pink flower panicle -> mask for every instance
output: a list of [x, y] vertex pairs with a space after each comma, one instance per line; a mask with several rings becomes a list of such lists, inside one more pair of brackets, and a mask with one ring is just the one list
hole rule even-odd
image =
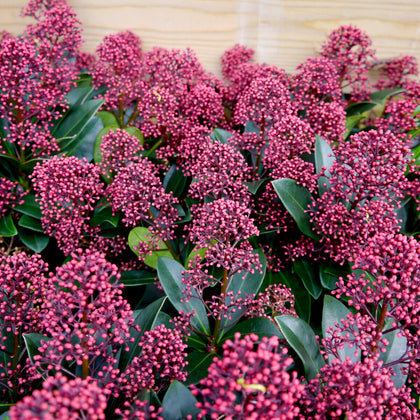
[[120, 110], [120, 105], [124, 110], [136, 103], [141, 96], [144, 89], [141, 79], [142, 63], [142, 57], [141, 40], [137, 35], [130, 31], [126, 31], [106, 36], [96, 50], [98, 59], [94, 65], [92, 73], [94, 87], [106, 86], [107, 90], [101, 97], [105, 100], [105, 107], [109, 110]]
[[95, 55], [84, 51], [79, 51], [76, 58], [76, 65], [75, 63], [76, 68], [79, 73], [86, 72], [92, 72], [93, 69], [95, 65], [97, 59]]
[[217, 199], [224, 197], [240, 201], [248, 202], [248, 191], [244, 182], [247, 178], [246, 177], [247, 164], [241, 153], [228, 144], [224, 144], [215, 142], [207, 147], [201, 154], [191, 169], [191, 173], [195, 176], [190, 188], [190, 193], [191, 197], [202, 200], [206, 197]]
[[123, 374], [119, 391], [123, 393], [129, 399], [135, 398], [141, 391], [153, 389], [156, 392], [168, 387], [173, 380], [182, 381], [186, 381], [187, 375], [184, 370], [187, 364], [186, 359], [187, 354], [185, 351], [187, 347], [182, 331], [177, 328], [172, 329], [167, 327], [162, 324], [149, 331], [145, 331], [139, 343], [141, 350], [141, 355], [134, 357], [132, 361]]
[[248, 296], [245, 300], [245, 305], [247, 309], [245, 315], [250, 318], [255, 317], [263, 317], [272, 320], [277, 316], [282, 315], [286, 315], [297, 316], [294, 307], [295, 299], [290, 289], [283, 285], [276, 285], [274, 284], [267, 287], [264, 292], [260, 292], [257, 296]]
[[326, 57], [333, 61], [337, 68], [337, 72], [340, 78], [340, 84], [342, 89], [350, 88], [354, 100], [364, 100], [369, 92], [368, 77], [367, 73], [370, 69], [375, 58], [375, 50], [371, 48], [372, 42], [366, 33], [355, 26], [351, 25], [342, 25], [328, 36], [328, 40], [322, 45], [320, 53], [322, 57]]
[[221, 58], [221, 63], [222, 73], [223, 77], [229, 80], [233, 79], [240, 65], [252, 61], [255, 53], [253, 49], [248, 48], [237, 43], [235, 46], [231, 48], [226, 50], [223, 54]]
[[[45, 295], [45, 301], [41, 312], [39, 324], [50, 338], [39, 349], [40, 355], [34, 356], [35, 364], [41, 371], [68, 369], [68, 364], [75, 361], [78, 366], [82, 365], [84, 360], [88, 361], [89, 375], [96, 378], [105, 384], [116, 381], [114, 369], [116, 352], [121, 348], [125, 350], [128, 342], [132, 340], [129, 331], [133, 323], [132, 312], [128, 303], [122, 296], [122, 285], [118, 282], [119, 276], [116, 266], [107, 262], [101, 253], [89, 250], [83, 251], [79, 249], [72, 256], [72, 260], [57, 269], [56, 275], [50, 278], [48, 289]], [[114, 276], [118, 281], [109, 282]]]
[[200, 397], [200, 401], [196, 406], [201, 410], [198, 419], [207, 416], [212, 419], [216, 419], [223, 415], [226, 420], [264, 419], [262, 420], [277, 419], [281, 420], [303, 418], [300, 413], [299, 400], [303, 397], [305, 386], [298, 381], [296, 372], [288, 373], [288, 369], [292, 363], [292, 359], [287, 356], [287, 348], [279, 348], [279, 340], [276, 335], [270, 338], [264, 337], [260, 341], [257, 335], [253, 334], [241, 338], [239, 333], [235, 333], [234, 341], [227, 340], [223, 346], [223, 355], [221, 359], [215, 358], [208, 371], [208, 376], [200, 381], [200, 384], [192, 389], [192, 394]]
[[367, 239], [380, 232], [394, 232], [398, 230], [398, 222], [394, 210], [399, 204], [399, 200], [405, 196], [407, 190], [412, 188], [411, 184], [405, 176], [406, 165], [410, 163], [409, 154], [409, 149], [402, 140], [398, 139], [391, 133], [372, 130], [368, 132], [361, 132], [352, 136], [350, 142], [340, 145], [336, 153], [337, 159], [327, 173], [322, 175], [329, 175], [329, 185], [323, 195], [314, 201], [310, 210], [311, 220], [316, 226], [317, 232], [322, 236], [321, 241], [325, 250], [337, 261], [351, 257], [358, 247], [365, 243]]
[[400, 88], [405, 88], [407, 83], [410, 79], [410, 76], [418, 76], [418, 65], [416, 57], [412, 56], [401, 56], [391, 60], [386, 60], [379, 68], [379, 72], [380, 76], [375, 86], [377, 90], [382, 90]]
[[117, 211], [121, 210], [124, 214], [123, 223], [127, 226], [136, 226], [143, 222], [147, 225], [150, 232], [150, 236], [148, 242], [143, 242], [139, 244], [139, 258], [143, 259], [155, 249], [157, 249], [162, 242], [172, 239], [174, 233], [175, 223], [179, 218], [176, 208], [174, 206], [178, 202], [177, 198], [173, 196], [172, 192], [166, 193], [157, 174], [157, 169], [152, 162], [144, 158], [139, 158], [138, 162], [121, 169], [107, 189], [113, 211]]
[[0, 176], [0, 217], [4, 216], [8, 212], [8, 207], [12, 207], [12, 208], [16, 205], [24, 203], [22, 199], [25, 193], [22, 187], [16, 182]]
[[49, 377], [43, 382], [41, 390], [36, 390], [10, 409], [9, 414], [11, 420], [36, 419], [49, 419], [72, 420], [86, 418], [93, 420], [105, 420], [105, 413], [107, 406], [107, 400], [108, 396], [106, 390], [100, 388], [96, 382], [90, 378], [84, 380], [77, 378], [69, 380], [59, 372], [53, 377]]
[[100, 169], [93, 164], [87, 162], [86, 158], [80, 159], [73, 156], [67, 157], [56, 157], [37, 164], [32, 175], [35, 190], [42, 213], [42, 223], [45, 233], [55, 237], [61, 250], [68, 255], [80, 246], [83, 237], [95, 234], [95, 229], [88, 224], [90, 216], [96, 202], [103, 195], [103, 187], [100, 181]]
[[143, 150], [143, 147], [139, 140], [136, 136], [130, 135], [127, 131], [117, 128], [115, 130], [111, 130], [106, 134], [102, 138], [100, 149], [102, 160], [99, 165], [100, 168], [103, 175], [108, 176], [115, 175], [121, 168], [126, 167], [137, 161], [139, 152]]
[[340, 419], [344, 417], [349, 420], [369, 419], [373, 420], [390, 419], [420, 419], [417, 409], [413, 405], [414, 401], [411, 397], [410, 390], [405, 387], [395, 388], [389, 370], [383, 367], [382, 362], [375, 359], [367, 358], [362, 362], [354, 362], [347, 357], [344, 361], [337, 359], [333, 360], [330, 365], [322, 367], [316, 379], [311, 380], [309, 387], [308, 411], [313, 413], [309, 418], [316, 420], [329, 419]]
[[164, 418], [158, 414], [160, 414], [163, 412], [163, 407], [156, 408], [152, 405], [148, 405], [148, 401], [144, 401], [137, 399], [132, 403], [125, 401], [124, 404], [124, 408], [115, 410], [115, 414], [121, 417], [122, 420], [149, 420], [153, 419], [160, 420], [164, 420]]

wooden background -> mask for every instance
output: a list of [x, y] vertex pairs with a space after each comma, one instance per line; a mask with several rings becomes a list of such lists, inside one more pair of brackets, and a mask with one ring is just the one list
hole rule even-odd
[[[329, 32], [340, 25], [353, 23], [366, 31], [372, 39], [379, 58], [388, 58], [403, 54], [415, 55], [420, 62], [420, 0], [344, 1], [336, 0], [313, 1], [309, 0], [68, 0], [84, 25], [85, 51], [93, 52], [104, 35], [126, 29], [131, 29], [141, 37], [146, 50], [154, 46], [170, 48], [193, 48], [206, 69], [220, 75], [219, 58], [224, 51], [238, 42], [255, 49], [257, 61], [278, 65], [290, 72], [308, 56], [314, 56]], [[28, 21], [21, 18], [18, 13], [27, 0], [0, 0], [0, 28], [19, 35]]]

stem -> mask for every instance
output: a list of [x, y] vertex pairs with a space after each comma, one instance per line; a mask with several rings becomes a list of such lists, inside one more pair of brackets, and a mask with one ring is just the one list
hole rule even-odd
[[119, 99], [119, 116], [120, 124], [121, 128], [124, 127], [124, 110], [123, 103], [122, 99]]
[[[83, 358], [82, 363], [82, 379], [86, 379], [89, 375], [89, 362], [88, 358]], [[82, 342], [82, 346], [84, 350], [86, 355], [88, 356], [88, 352], [87, 343], [83, 335]], [[82, 321], [84, 325], [84, 328], [87, 329], [87, 326], [86, 328], [88, 322], [86, 310], [83, 314], [83, 316]]]
[[146, 152], [148, 153], [145, 153], [144, 157], [147, 157], [151, 155], [163, 142], [163, 138], [161, 138]]
[[128, 126], [136, 120], [139, 115], [140, 111], [138, 110], [138, 106], [140, 102], [140, 98], [136, 103], [134, 107], [133, 111], [130, 117], [127, 122], [126, 126]]
[[[375, 330], [376, 336], [377, 338], [382, 331], [385, 323], [385, 321], [387, 312], [388, 304], [386, 303], [383, 304], [379, 317], [378, 324]], [[373, 350], [373, 354], [376, 354], [377, 350], [377, 347], [374, 347]]]

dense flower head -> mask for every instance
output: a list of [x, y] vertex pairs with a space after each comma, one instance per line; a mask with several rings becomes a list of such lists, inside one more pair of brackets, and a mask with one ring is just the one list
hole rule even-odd
[[264, 130], [271, 127], [274, 123], [285, 115], [292, 112], [292, 106], [290, 93], [286, 85], [282, 83], [281, 78], [274, 78], [270, 76], [262, 76], [260, 77], [255, 77], [239, 96], [234, 109], [233, 121], [237, 124], [245, 124], [250, 120], [259, 126]]
[[107, 403], [107, 394], [105, 390], [100, 388], [96, 382], [90, 378], [84, 380], [77, 378], [70, 380], [58, 372], [55, 376], [48, 377], [43, 383], [41, 390], [36, 390], [10, 409], [9, 416], [11, 420], [35, 419], [46, 420], [52, 419], [71, 420], [86, 418], [93, 420], [104, 420]]
[[293, 77], [291, 88], [293, 92], [295, 105], [301, 109], [321, 101], [326, 102], [332, 101], [337, 102], [341, 102], [341, 97], [340, 78], [335, 63], [330, 59], [326, 57], [310, 57], [296, 68], [297, 72]]
[[93, 54], [83, 51], [79, 51], [76, 58], [76, 64], [75, 62], [76, 69], [79, 73], [86, 72], [91, 72], [96, 62], [96, 56]]
[[126, 167], [137, 160], [138, 153], [144, 149], [140, 141], [137, 137], [122, 129], [117, 128], [114, 130], [112, 129], [106, 134], [102, 138], [100, 149], [102, 159], [99, 166], [100, 166], [102, 174], [107, 175], [112, 175], [118, 172], [121, 168]]
[[375, 86], [377, 90], [395, 89], [396, 88], [405, 87], [406, 83], [409, 79], [409, 76], [418, 76], [418, 65], [416, 57], [412, 56], [401, 56], [397, 58], [385, 61], [379, 68], [379, 72], [380, 76]]
[[257, 335], [253, 334], [241, 338], [239, 333], [235, 333], [234, 341], [227, 340], [223, 346], [223, 355], [221, 359], [215, 357], [208, 371], [208, 376], [200, 381], [199, 386], [193, 388], [193, 394], [198, 396], [200, 401], [197, 406], [201, 411], [198, 418], [208, 417], [215, 420], [222, 415], [226, 420], [259, 419], [263, 420], [276, 419], [283, 420], [301, 418], [298, 403], [304, 392], [304, 385], [299, 382], [296, 372], [289, 373], [287, 371], [293, 361], [287, 354], [287, 348], [279, 348], [279, 340], [277, 336], [263, 337], [260, 342]]
[[194, 178], [190, 188], [191, 197], [203, 200], [206, 196], [215, 199], [225, 197], [236, 200], [242, 200], [247, 201], [247, 187], [243, 183], [247, 178], [247, 165], [243, 155], [231, 145], [218, 142], [214, 142], [207, 147], [201, 154], [191, 169]]
[[[84, 251], [80, 249], [72, 255], [72, 259], [61, 267], [57, 268], [56, 275], [50, 278], [41, 313], [39, 323], [49, 338], [39, 347], [40, 354], [34, 358], [37, 369], [50, 370], [68, 369], [68, 365], [74, 360], [79, 367], [85, 363], [83, 377], [87, 374], [93, 377], [97, 374], [105, 383], [113, 378], [112, 368], [115, 363], [114, 357], [119, 349], [126, 349], [127, 343], [131, 340], [129, 330], [133, 323], [132, 312], [128, 303], [122, 296], [122, 285], [118, 282], [119, 276], [116, 266], [106, 261], [103, 254], [89, 250]], [[111, 283], [113, 276], [117, 281]], [[111, 379], [105, 375], [111, 375]]]
[[130, 31], [125, 31], [106, 36], [96, 50], [98, 58], [95, 64], [92, 72], [93, 82], [96, 87], [107, 86], [107, 91], [100, 97], [104, 97], [105, 102], [106, 109], [119, 109], [120, 103], [124, 109], [132, 104], [133, 101], [137, 101], [144, 89], [143, 83], [140, 78], [141, 74], [142, 57], [141, 40], [137, 35]]
[[223, 54], [221, 58], [221, 63], [222, 73], [223, 77], [229, 80], [233, 78], [238, 69], [238, 67], [242, 64], [250, 62], [253, 59], [255, 52], [254, 50], [247, 47], [239, 44], [235, 44], [232, 48], [226, 50]]
[[9, 206], [13, 207], [18, 204], [21, 204], [23, 200], [22, 199], [25, 193], [22, 187], [19, 186], [18, 182], [9, 180], [9, 179], [0, 176], [0, 217], [4, 216], [7, 212]]
[[274, 321], [274, 317], [281, 315], [286, 315], [297, 316], [294, 307], [295, 299], [290, 289], [283, 285], [278, 285], [274, 284], [268, 286], [265, 291], [261, 292], [255, 297], [247, 297], [245, 304], [247, 308], [246, 312], [246, 316], [251, 317], [263, 317]]
[[81, 33], [81, 23], [78, 18], [72, 7], [68, 5], [66, 1], [60, 0], [48, 1], [30, 1], [23, 14], [25, 16], [33, 16], [37, 23], [28, 25], [25, 31], [25, 35], [36, 43], [37, 47], [37, 51], [40, 56], [46, 57], [54, 73], [54, 81], [66, 91], [75, 86], [74, 80], [77, 76], [77, 69], [73, 60], [76, 56], [81, 45], [83, 43]]
[[56, 105], [64, 105], [64, 92], [55, 81], [55, 72], [48, 62], [47, 58], [39, 54], [35, 43], [25, 38], [17, 38], [9, 37], [2, 40], [0, 47], [0, 71], [2, 87], [0, 94], [0, 116], [7, 120], [6, 139], [24, 150], [27, 149], [35, 155], [44, 155], [59, 150], [56, 141], [50, 135], [50, 126], [53, 120], [61, 116], [61, 111], [58, 111]]
[[121, 417], [122, 420], [148, 420], [152, 419], [161, 420], [165, 419], [159, 415], [163, 411], [163, 407], [156, 408], [152, 405], [148, 405], [148, 401], [143, 401], [139, 399], [135, 399], [133, 403], [128, 402], [130, 401], [125, 401], [123, 407], [115, 410], [115, 414]]
[[413, 404], [409, 389], [405, 388], [395, 388], [389, 370], [383, 367], [382, 362], [372, 358], [367, 358], [362, 361], [354, 362], [347, 357], [344, 361], [337, 359], [333, 360], [330, 365], [322, 367], [317, 379], [313, 379], [310, 383], [309, 411], [313, 410], [313, 414], [308, 417], [314, 420], [331, 419], [340, 419], [344, 417], [349, 420], [370, 419], [374, 420], [389, 419], [419, 419], [419, 415]]
[[368, 78], [367, 74], [375, 57], [375, 50], [371, 49], [372, 42], [366, 33], [355, 26], [351, 25], [343, 25], [331, 32], [327, 41], [323, 43], [320, 53], [322, 57], [326, 57], [333, 60], [337, 68], [337, 72], [340, 78], [340, 84], [343, 89], [349, 87], [351, 88], [353, 98], [358, 99], [364, 99], [367, 93], [368, 85]]
[[143, 390], [153, 390], [157, 392], [168, 386], [173, 380], [182, 381], [186, 381], [187, 375], [184, 370], [187, 364], [186, 359], [187, 354], [185, 351], [187, 347], [181, 330], [177, 328], [169, 328], [162, 324], [149, 331], [145, 331], [139, 342], [141, 349], [141, 355], [134, 357], [132, 361], [123, 374], [119, 389], [127, 398], [131, 399], [135, 397]]
[[34, 170], [32, 177], [37, 198], [41, 208], [42, 216], [42, 223], [45, 233], [55, 237], [60, 248], [67, 255], [76, 249], [85, 235], [91, 235], [94, 230], [88, 223], [90, 216], [95, 204], [103, 193], [103, 187], [100, 181], [100, 169], [92, 163], [88, 163], [86, 158], [80, 159], [73, 156], [67, 157], [54, 156], [51, 160], [45, 160], [42, 164], [38, 163]]
[[313, 202], [310, 214], [327, 252], [331, 253], [332, 257], [338, 261], [350, 257], [359, 245], [364, 244], [368, 238], [379, 232], [395, 232], [398, 228], [398, 222], [394, 211], [399, 202], [412, 187], [405, 175], [406, 165], [410, 163], [409, 149], [401, 139], [397, 139], [391, 132], [372, 131], [366, 132], [361, 132], [352, 136], [349, 142], [341, 144], [336, 151], [336, 160], [328, 171], [324, 171], [324, 175], [328, 175], [328, 184], [323, 195]]

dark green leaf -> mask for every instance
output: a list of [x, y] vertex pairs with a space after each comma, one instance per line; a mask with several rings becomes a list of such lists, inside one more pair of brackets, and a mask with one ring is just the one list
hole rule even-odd
[[44, 232], [41, 221], [40, 220], [27, 215], [23, 214], [19, 220], [18, 225], [21, 227], [34, 231], [42, 233], [44, 233]]
[[[317, 173], [320, 173], [325, 167], [325, 173], [326, 177], [330, 177], [329, 169], [331, 168], [333, 164], [336, 159], [332, 149], [330, 145], [321, 137], [317, 135], [316, 137], [315, 150], [315, 164]], [[328, 186], [328, 180], [325, 180], [325, 177], [319, 177], [318, 183], [320, 195], [322, 195], [325, 189], [324, 184], [326, 182]]]
[[300, 358], [304, 366], [307, 379], [314, 379], [321, 369], [325, 364], [323, 357], [321, 356], [319, 346], [312, 328], [304, 321], [298, 318], [291, 316], [285, 315], [274, 318], [278, 324], [280, 329], [288, 343], [290, 345]]
[[12, 218], [11, 213], [7, 213], [7, 214], [1, 217], [0, 218], [0, 236], [6, 237], [10, 237], [15, 236], [18, 232]]
[[301, 185], [297, 185], [296, 181], [288, 178], [283, 178], [271, 182], [276, 192], [283, 204], [297, 224], [301, 232], [313, 239], [317, 240], [320, 238], [313, 229], [313, 226], [310, 221], [310, 217], [307, 211], [312, 202], [312, 197], [309, 191]]
[[[227, 295], [232, 291], [234, 298], [238, 296], [244, 299], [248, 295], [255, 295], [259, 290], [265, 276], [266, 266], [266, 258], [264, 254], [261, 250], [253, 251], [253, 253], [258, 255], [261, 266], [262, 273], [255, 269], [254, 273], [249, 273], [240, 272], [233, 275], [228, 285], [226, 292]], [[219, 336], [219, 340], [224, 336], [226, 326], [233, 323], [240, 318], [245, 311], [245, 307], [244, 309], [238, 310], [231, 314], [230, 318], [222, 318], [221, 325], [222, 330]], [[226, 304], [230, 306], [232, 299], [228, 296], [226, 298]]]
[[360, 121], [366, 118], [366, 116], [364, 115], [355, 115], [353, 116], [347, 116], [346, 119], [345, 127], [347, 131], [347, 133], [343, 136], [346, 138], [350, 135], [351, 131], [355, 128]]
[[138, 355], [142, 351], [138, 345], [145, 331], [151, 330], [165, 302], [166, 297], [162, 297], [151, 303], [139, 313], [133, 324], [141, 328], [139, 333], [132, 327], [130, 334], [135, 340], [126, 344], [130, 351], [122, 350], [119, 362], [119, 368], [121, 372], [124, 372], [126, 368], [136, 355]]
[[306, 289], [311, 295], [314, 299], [318, 299], [321, 294], [323, 289], [319, 279], [318, 274], [314, 269], [313, 262], [312, 263], [307, 260], [303, 259], [293, 261], [293, 266], [296, 273], [302, 281]]
[[67, 154], [78, 157], [79, 159], [86, 158], [89, 162], [93, 160], [94, 152], [94, 146], [97, 135], [103, 127], [102, 121], [99, 117], [95, 116], [91, 120], [77, 137], [72, 142], [67, 145], [66, 150]]
[[83, 104], [89, 96], [91, 92], [95, 89], [91, 86], [86, 86], [84, 87], [78, 87], [69, 91], [65, 96], [65, 97], [70, 108]]
[[113, 227], [117, 227], [118, 225], [119, 217], [119, 213], [114, 215], [111, 206], [107, 205], [106, 206], [102, 206], [95, 209], [92, 217], [90, 221], [90, 225], [94, 227], [106, 223], [112, 226]]
[[47, 247], [50, 240], [49, 236], [36, 232], [31, 231], [23, 229], [19, 229], [19, 237], [23, 244], [25, 245], [33, 251], [39, 253]]
[[153, 248], [158, 250], [153, 251], [151, 255], [147, 255], [144, 259], [144, 263], [149, 266], [156, 269], [157, 267], [158, 258], [161, 257], [173, 258], [171, 253], [168, 249], [167, 245], [161, 240], [156, 244], [154, 243], [154, 239], [151, 232], [147, 228], [143, 227], [136, 227], [129, 232], [128, 239], [128, 244], [131, 249], [138, 257], [139, 253], [136, 248], [140, 242], [148, 244], [153, 244]]
[[177, 165], [172, 165], [165, 176], [162, 184], [164, 188], [166, 193], [172, 192], [175, 197], [181, 197], [187, 182], [187, 179], [181, 170], [177, 169]]
[[34, 362], [33, 356], [38, 355], [40, 354], [38, 349], [41, 345], [42, 340], [46, 342], [52, 339], [48, 337], [40, 334], [34, 333], [23, 334], [23, 340], [24, 338], [26, 348], [29, 356], [30, 361], [34, 364], [35, 360]]
[[165, 395], [162, 402], [163, 410], [162, 415], [165, 420], [184, 420], [189, 414], [193, 418], [201, 411], [195, 407], [197, 402], [196, 398], [192, 395], [190, 390], [186, 386], [175, 380], [171, 384]]
[[227, 141], [233, 134], [225, 130], [220, 128], [215, 128], [209, 137], [223, 144], [225, 144], [229, 142]]
[[42, 215], [39, 203], [35, 201], [35, 195], [31, 194], [26, 194], [28, 195], [25, 195], [23, 204], [21, 204], [15, 205], [14, 209], [19, 212], [30, 216], [36, 219], [41, 219]]
[[395, 89], [390, 89], [381, 91], [377, 91], [372, 93], [369, 95], [371, 100], [377, 103], [382, 104], [386, 100], [391, 97], [397, 95], [406, 91], [406, 89], [400, 88], [393, 88]]
[[156, 273], [151, 273], [147, 271], [143, 270], [134, 270], [130, 271], [125, 271], [121, 273], [120, 283], [121, 281], [126, 287], [141, 286], [150, 284], [154, 284], [156, 276]]
[[102, 105], [104, 101], [101, 99], [92, 99], [80, 105], [73, 107], [57, 127], [53, 130], [52, 135], [58, 139], [64, 139], [58, 142], [62, 151], [66, 150], [67, 144], [71, 143], [74, 137], [78, 136], [91, 120]]
[[[322, 326], [323, 334], [324, 338], [331, 336], [326, 333], [330, 327], [336, 328], [335, 323], [340, 323], [341, 319], [346, 320], [347, 315], [351, 312], [347, 307], [338, 300], [331, 296], [327, 295], [324, 298], [324, 303], [322, 321]], [[360, 361], [361, 355], [359, 354], [355, 356], [356, 349], [354, 347], [350, 348], [348, 344], [345, 344], [343, 349], [336, 349], [342, 361], [347, 357], [354, 361]], [[341, 332], [338, 336], [345, 336], [348, 332]], [[334, 355], [329, 355], [329, 360], [335, 359]]]
[[248, 191], [252, 194], [255, 195], [261, 186], [265, 183], [268, 178], [263, 178], [263, 179], [256, 181], [248, 182], [244, 182], [244, 184], [248, 187]]
[[182, 280], [183, 277], [184, 267], [174, 260], [164, 257], [158, 258], [157, 269], [159, 280], [164, 290], [172, 304], [179, 312], [183, 311], [186, 313], [195, 311], [195, 315], [191, 319], [191, 323], [194, 328], [206, 334], [210, 335], [210, 328], [205, 307], [195, 291], [193, 291], [193, 295], [186, 303], [184, 294], [183, 292], [186, 287]]
[[202, 379], [207, 376], [209, 367], [213, 361], [215, 354], [211, 354], [198, 351], [194, 351], [189, 353], [187, 357], [188, 364], [186, 368], [187, 374], [187, 379], [185, 383], [187, 385], [196, 384]]
[[323, 287], [329, 290], [333, 290], [337, 288], [336, 284], [339, 280], [339, 277], [345, 277], [350, 272], [342, 266], [338, 266], [332, 263], [327, 264], [325, 263], [321, 263], [319, 269], [319, 275], [321, 283]]
[[233, 340], [236, 332], [240, 332], [242, 336], [252, 333], [257, 335], [262, 338], [263, 337], [268, 337], [277, 336], [281, 339], [284, 338], [281, 332], [277, 326], [274, 322], [266, 318], [255, 317], [255, 318], [246, 319], [235, 325], [235, 327], [230, 329], [226, 334], [223, 341], [225, 341], [228, 339]]
[[347, 117], [357, 116], [361, 114], [374, 108], [377, 104], [377, 103], [369, 101], [363, 101], [349, 106], [346, 110]]
[[97, 114], [100, 119], [102, 120], [104, 127], [112, 126], [115, 127], [119, 127], [119, 123], [115, 115], [108, 111], [99, 111]]

